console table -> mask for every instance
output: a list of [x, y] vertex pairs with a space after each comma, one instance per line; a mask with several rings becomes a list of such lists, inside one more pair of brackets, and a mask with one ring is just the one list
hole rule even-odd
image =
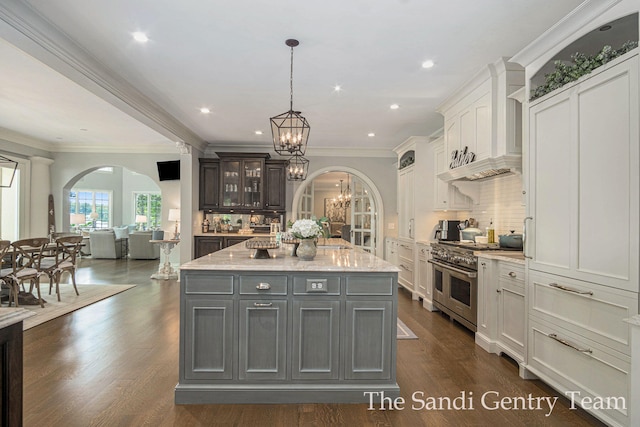
[[151, 243], [158, 244], [164, 254], [164, 263], [161, 262], [159, 268], [158, 272], [154, 273], [151, 277], [153, 279], [170, 280], [174, 280], [178, 279], [178, 272], [171, 267], [170, 256], [172, 250], [181, 240], [165, 239], [161, 240], [150, 240]]

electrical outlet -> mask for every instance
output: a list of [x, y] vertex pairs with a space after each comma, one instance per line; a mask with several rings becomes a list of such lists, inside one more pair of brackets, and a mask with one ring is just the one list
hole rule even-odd
[[315, 292], [324, 293], [328, 292], [327, 287], [327, 279], [307, 279], [306, 282], [306, 291], [309, 292]]

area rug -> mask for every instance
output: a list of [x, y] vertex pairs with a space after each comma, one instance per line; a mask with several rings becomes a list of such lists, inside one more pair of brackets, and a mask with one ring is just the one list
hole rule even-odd
[[397, 339], [418, 339], [418, 338], [398, 317], [397, 322]]
[[54, 288], [52, 295], [48, 295], [48, 283], [43, 283], [41, 286], [43, 298], [47, 301], [43, 309], [38, 305], [22, 305], [20, 306], [37, 314], [24, 320], [23, 325], [23, 330], [27, 330], [48, 321], [92, 304], [127, 290], [136, 285], [77, 285], [80, 296], [77, 296], [71, 284], [65, 284], [60, 286], [61, 301], [58, 303]]

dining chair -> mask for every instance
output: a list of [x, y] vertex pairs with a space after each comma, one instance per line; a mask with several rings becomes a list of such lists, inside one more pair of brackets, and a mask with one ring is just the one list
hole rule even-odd
[[[59, 290], [60, 280], [63, 273], [69, 272], [76, 295], [79, 295], [76, 283], [75, 274], [77, 268], [77, 264], [80, 257], [80, 253], [83, 243], [83, 238], [80, 234], [76, 236], [66, 236], [56, 239], [56, 263], [54, 279], [56, 287], [57, 300], [60, 301], [60, 294]], [[53, 283], [50, 279], [49, 295], [50, 294]]]
[[46, 236], [41, 238], [31, 238], [23, 239], [10, 243], [15, 253], [12, 271], [9, 277], [15, 282], [16, 286], [22, 286], [24, 291], [24, 281], [30, 281], [29, 294], [33, 291], [34, 285], [37, 291], [40, 307], [44, 308], [44, 304], [41, 296], [40, 285], [40, 277], [42, 273], [40, 269], [40, 264], [42, 257], [49, 240]]
[[2, 284], [3, 289], [5, 288], [9, 290], [8, 301], [8, 305], [11, 306], [13, 300], [17, 308], [19, 306], [18, 301], [18, 285], [10, 277], [13, 272], [13, 267], [2, 268], [6, 257], [11, 247], [11, 242], [8, 240], [0, 240], [0, 261], [2, 264], [0, 264], [0, 281]]

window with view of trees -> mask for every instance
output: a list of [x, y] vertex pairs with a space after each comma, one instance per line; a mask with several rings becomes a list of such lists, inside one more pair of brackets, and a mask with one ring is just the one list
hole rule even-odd
[[86, 219], [86, 224], [90, 224], [91, 227], [98, 229], [111, 227], [111, 201], [112, 197], [110, 192], [90, 190], [76, 190], [70, 192], [70, 214], [80, 213], [84, 214]]
[[161, 193], [134, 193], [134, 204], [135, 208], [134, 217], [137, 215], [145, 215], [147, 218], [147, 223], [145, 224], [147, 228], [156, 228], [161, 226]]

